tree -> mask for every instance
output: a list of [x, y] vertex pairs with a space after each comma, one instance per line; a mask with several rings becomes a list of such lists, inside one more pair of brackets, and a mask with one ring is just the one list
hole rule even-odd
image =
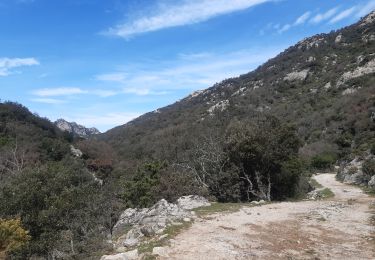
[[302, 164], [297, 155], [301, 143], [293, 127], [283, 124], [274, 117], [264, 116], [255, 117], [250, 121], [235, 121], [230, 124], [224, 136], [215, 138], [211, 135], [203, 138], [198, 141], [189, 158], [182, 163], [175, 164], [188, 172], [205, 188], [220, 201], [249, 201], [255, 199], [261, 199], [269, 201], [273, 199], [281, 199], [294, 195], [302, 172]]
[[10, 219], [8, 220], [4, 219], [0, 219], [0, 259], [5, 258], [8, 254], [21, 248], [31, 239], [28, 233], [22, 226], [20, 218]]
[[0, 191], [0, 217], [9, 217], [20, 216], [22, 220], [23, 225], [29, 230], [32, 237], [27, 250], [29, 253], [43, 256], [52, 255], [56, 250], [60, 250], [63, 245], [61, 238], [66, 238], [69, 245], [66, 254], [74, 255], [80, 253], [81, 250], [77, 250], [76, 244], [80, 244], [96, 230], [96, 237], [100, 232], [100, 213], [101, 207], [98, 203], [97, 197], [100, 187], [93, 178], [87, 171], [83, 163], [71, 158], [67, 158], [60, 162], [49, 163], [37, 169], [30, 170], [26, 170], [17, 176], [7, 185]]
[[[277, 118], [264, 116], [264, 117], [255, 118], [250, 122], [235, 122], [230, 125], [227, 132], [225, 149], [229, 156], [231, 162], [238, 168], [239, 174], [245, 188], [246, 199], [249, 200], [253, 197], [264, 200], [279, 199], [285, 195], [280, 193], [281, 187], [285, 185], [291, 185], [291, 183], [283, 181], [282, 175], [286, 175], [290, 173], [282, 170], [285, 163], [296, 157], [301, 143], [293, 127], [283, 124]], [[292, 185], [289, 189], [295, 189]]]

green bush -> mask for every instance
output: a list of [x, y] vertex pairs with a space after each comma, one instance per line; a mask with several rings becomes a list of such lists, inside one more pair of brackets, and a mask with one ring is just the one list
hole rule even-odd
[[311, 160], [311, 166], [313, 169], [320, 170], [330, 170], [335, 163], [337, 159], [336, 155], [332, 153], [321, 153], [321, 154], [314, 156]]

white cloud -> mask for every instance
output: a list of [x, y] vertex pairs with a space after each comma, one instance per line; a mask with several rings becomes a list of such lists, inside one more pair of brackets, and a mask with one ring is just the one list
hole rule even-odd
[[297, 19], [294, 24], [295, 26], [303, 24], [310, 18], [311, 14], [311, 12], [309, 11], [307, 12], [306, 12]]
[[333, 17], [330, 21], [331, 24], [336, 23], [352, 15], [357, 9], [357, 7], [355, 6], [338, 13], [335, 17]]
[[311, 12], [309, 11], [307, 11], [296, 19], [294, 23], [290, 24], [289, 23], [282, 26], [279, 25], [281, 24], [277, 24], [273, 26], [272, 25], [272, 24], [267, 25], [267, 29], [273, 28], [273, 29], [277, 30], [278, 33], [281, 34], [289, 30], [294, 27], [299, 26], [300, 26], [306, 23], [306, 21], [310, 18], [311, 14]]
[[66, 102], [63, 100], [54, 99], [50, 98], [34, 98], [32, 99], [31, 100], [31, 101], [39, 103], [52, 104], [61, 104]]
[[183, 59], [190, 60], [206, 58], [208, 58], [212, 56], [212, 53], [206, 52], [202, 52], [200, 53], [191, 53], [187, 54], [183, 53], [179, 54], [179, 57]]
[[100, 81], [120, 82], [124, 82], [126, 78], [126, 74], [124, 73], [117, 72], [115, 73], [101, 74], [96, 76], [96, 79]]
[[60, 87], [58, 88], [47, 88], [34, 90], [32, 93], [33, 94], [40, 97], [45, 97], [62, 96], [66, 96], [78, 94], [84, 94], [88, 92], [79, 88], [71, 87]]
[[109, 90], [105, 90], [98, 89], [88, 92], [90, 93], [97, 96], [102, 97], [107, 97], [114, 96], [120, 93], [118, 92], [120, 91]]
[[[34, 96], [43, 97], [49, 97], [68, 96], [72, 96], [80, 94], [93, 95], [101, 97], [108, 97], [116, 95], [122, 92], [114, 90], [96, 89], [84, 90], [80, 88], [74, 87], [60, 87], [58, 88], [49, 88], [37, 89], [31, 92]], [[52, 99], [46, 99], [47, 101]], [[38, 99], [41, 100], [43, 99]]]
[[149, 89], [139, 88], [126, 88], [122, 91], [125, 93], [127, 93], [134, 94], [140, 96], [157, 95], [165, 95], [171, 93], [168, 91], [154, 91]]
[[335, 8], [333, 8], [324, 13], [320, 13], [314, 16], [310, 21], [312, 23], [316, 24], [329, 19], [337, 13], [338, 9], [337, 7]]
[[205, 21], [217, 16], [234, 12], [247, 9], [249, 8], [263, 3], [273, 1], [271, 0], [215, 0], [217, 1], [209, 0], [182, 0], [179, 4], [169, 5], [159, 5], [155, 13], [150, 15], [144, 15], [135, 20], [124, 23], [108, 30], [108, 34], [126, 38], [143, 33], [155, 31], [167, 28], [192, 24]]
[[278, 31], [280, 34], [287, 31], [292, 28], [292, 25], [288, 24], [285, 24], [285, 25], [278, 30]]
[[121, 84], [123, 89], [122, 93], [132, 94], [140, 96], [156, 96], [169, 94], [182, 89], [191, 91], [206, 88], [224, 79], [237, 76], [249, 72], [272, 57], [278, 54], [285, 46], [270, 49], [262, 48], [256, 48], [249, 50], [243, 50], [235, 52], [223, 53], [211, 53], [204, 55], [201, 53], [191, 53], [187, 55], [183, 54], [178, 55], [178, 59], [173, 61], [150, 61], [141, 65], [143, 67], [131, 65], [127, 68], [125, 66], [124, 73], [128, 74], [126, 81]]
[[39, 65], [40, 64], [39, 61], [34, 58], [0, 58], [0, 76], [7, 76], [11, 74], [12, 73], [12, 69], [20, 67], [29, 66]]

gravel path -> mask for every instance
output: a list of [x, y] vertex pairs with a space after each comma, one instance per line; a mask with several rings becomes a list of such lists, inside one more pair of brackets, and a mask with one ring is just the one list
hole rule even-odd
[[172, 240], [171, 245], [162, 249], [158, 259], [206, 259], [331, 259], [375, 259], [375, 241], [374, 236], [375, 228], [370, 223], [371, 214], [369, 206], [373, 199], [362, 192], [359, 188], [341, 183], [335, 180], [335, 175], [330, 174], [315, 175], [315, 179], [324, 186], [330, 188], [335, 194], [334, 198], [321, 201], [284, 202], [254, 207], [244, 207], [236, 213], [224, 213], [212, 215], [204, 219], [197, 219], [191, 228], [182, 233]]

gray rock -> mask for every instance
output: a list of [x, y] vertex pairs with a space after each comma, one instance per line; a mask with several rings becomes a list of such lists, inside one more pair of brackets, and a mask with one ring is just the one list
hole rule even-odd
[[199, 207], [212, 205], [204, 197], [190, 195], [192, 196], [186, 196], [179, 198], [176, 204], [170, 203], [163, 199], [159, 201], [150, 208], [136, 209], [129, 208], [122, 213], [114, 228], [113, 234], [119, 238], [115, 243], [115, 247], [119, 248], [130, 248], [138, 246], [144, 237], [154, 237], [158, 235], [162, 235], [167, 227], [171, 225], [175, 225], [177, 223], [181, 224], [182, 221], [189, 222], [195, 217], [195, 213], [190, 210]]
[[136, 246], [139, 244], [139, 240], [136, 238], [129, 238], [127, 239], [123, 242], [123, 245], [128, 248]]
[[365, 175], [362, 170], [362, 166], [365, 160], [371, 157], [372, 156], [368, 156], [365, 158], [361, 158], [357, 157], [348, 163], [341, 165], [337, 175], [337, 178], [341, 181], [351, 184], [363, 185], [367, 186], [367, 185], [370, 180], [370, 176]]
[[100, 258], [100, 260], [129, 260], [129, 259], [125, 253], [119, 253], [121, 254], [111, 255], [105, 255]]
[[149, 224], [142, 226], [140, 229], [143, 235], [147, 237], [151, 237], [156, 235], [157, 234], [162, 234], [167, 225], [164, 223], [149, 223]]
[[100, 258], [100, 260], [136, 260], [139, 258], [138, 249], [136, 249], [134, 250], [128, 251], [113, 255], [105, 255]]
[[125, 253], [129, 260], [137, 260], [139, 256], [138, 251], [138, 249], [134, 249], [136, 250], [133, 250], [126, 252]]
[[180, 197], [177, 201], [177, 206], [183, 209], [188, 210], [189, 210], [205, 206], [209, 206], [211, 205], [206, 198], [199, 196], [193, 195], [189, 195], [191, 196], [186, 196]]
[[375, 189], [375, 175], [374, 176], [373, 175], [368, 183], [368, 186], [371, 188]]
[[162, 256], [166, 257], [168, 256], [165, 248], [163, 247], [154, 247], [152, 253], [154, 255]]
[[54, 123], [60, 130], [65, 131], [66, 131], [73, 134], [73, 135], [81, 137], [86, 138], [93, 135], [100, 134], [99, 130], [95, 128], [87, 128], [74, 122], [67, 122], [67, 121], [63, 119], [59, 119]]
[[81, 158], [79, 157], [82, 157], [83, 154], [82, 151], [76, 148], [72, 145], [70, 145], [70, 149], [73, 156]]

